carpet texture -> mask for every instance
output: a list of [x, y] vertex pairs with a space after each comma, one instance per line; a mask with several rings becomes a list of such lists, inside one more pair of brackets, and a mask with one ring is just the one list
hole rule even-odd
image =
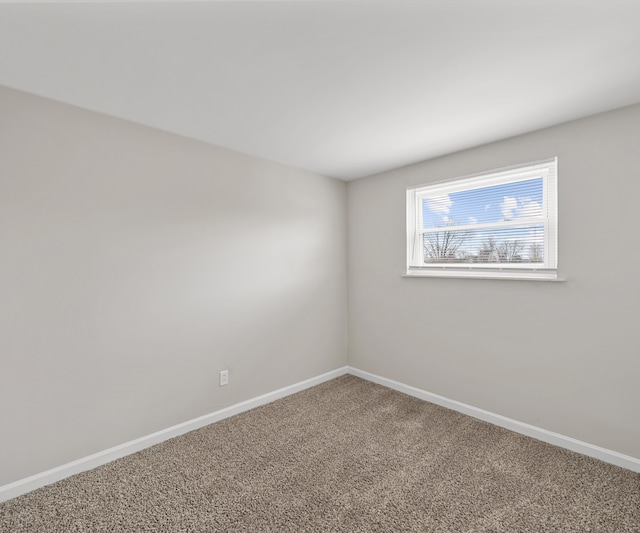
[[347, 375], [62, 481], [0, 504], [0, 532], [164, 532], [253, 531], [441, 532], [640, 532], [640, 475], [560, 448], [558, 448], [351, 376]]

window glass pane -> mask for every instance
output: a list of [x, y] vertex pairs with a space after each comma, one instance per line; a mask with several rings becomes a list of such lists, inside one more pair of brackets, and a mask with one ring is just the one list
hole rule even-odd
[[544, 227], [540, 225], [528, 225], [526, 226], [475, 230], [471, 229], [454, 231], [444, 230], [425, 233], [423, 237], [423, 259], [425, 264], [441, 263], [454, 264], [483, 263], [544, 263]]
[[453, 225], [462, 225], [482, 223], [489, 223], [535, 217], [542, 218], [543, 198], [543, 178], [536, 178], [527, 180], [426, 197], [422, 199], [423, 229]]

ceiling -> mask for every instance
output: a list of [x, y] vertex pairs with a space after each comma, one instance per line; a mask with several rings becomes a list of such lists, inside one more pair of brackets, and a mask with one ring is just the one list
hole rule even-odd
[[85, 108], [337, 178], [353, 179], [640, 101], [640, 0], [574, 0], [316, 1], [68, 2], [0, 2], [0, 84]]

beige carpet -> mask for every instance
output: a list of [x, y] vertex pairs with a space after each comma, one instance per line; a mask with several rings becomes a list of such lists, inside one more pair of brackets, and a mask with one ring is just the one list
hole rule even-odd
[[129, 531], [133, 532], [282, 531], [311, 531], [528, 532], [640, 532], [640, 475], [511, 432], [351, 376], [343, 377], [164, 443], [89, 472], [83, 473], [0, 505], [0, 532], [74, 532]]

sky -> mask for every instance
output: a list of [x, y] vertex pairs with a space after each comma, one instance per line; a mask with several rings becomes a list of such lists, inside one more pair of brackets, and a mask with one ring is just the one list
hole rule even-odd
[[543, 178], [537, 178], [524, 181], [469, 190], [443, 195], [428, 197], [423, 200], [423, 228], [495, 222], [533, 217], [542, 217], [543, 189]]
[[[535, 178], [522, 181], [427, 197], [422, 200], [423, 229], [453, 226], [467, 226], [464, 230], [464, 243], [459, 247], [458, 253], [476, 255], [488, 238], [493, 238], [497, 245], [517, 242], [518, 256], [523, 260], [530, 258], [532, 244], [539, 245], [538, 254], [544, 241], [543, 210], [543, 178]], [[522, 226], [497, 228], [474, 229], [474, 225], [510, 221], [517, 221], [532, 218], [539, 219]]]

